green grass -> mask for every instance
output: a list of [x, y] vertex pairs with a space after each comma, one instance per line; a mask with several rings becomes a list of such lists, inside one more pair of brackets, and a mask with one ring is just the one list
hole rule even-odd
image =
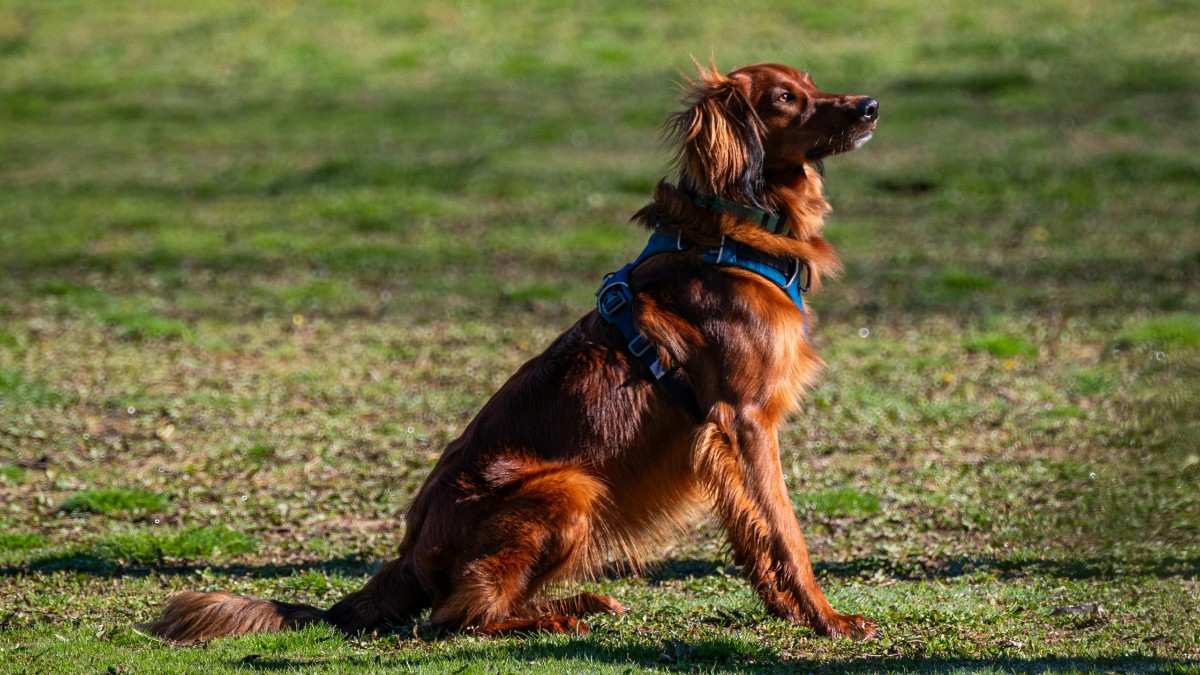
[[993, 289], [996, 285], [996, 281], [992, 277], [955, 268], [950, 268], [930, 277], [927, 281], [927, 298], [932, 301], [952, 303], [975, 297], [979, 294]]
[[131, 305], [132, 306], [109, 308], [100, 315], [99, 320], [115, 329], [117, 335], [124, 338], [137, 339], [177, 339], [189, 336], [191, 331], [186, 323]]
[[1037, 355], [1037, 346], [1028, 340], [1019, 336], [996, 333], [990, 333], [968, 339], [964, 344], [967, 350], [973, 352], [982, 352], [998, 358], [1033, 357]]
[[249, 458], [263, 462], [271, 461], [276, 455], [276, 450], [272, 446], [263, 444], [257, 444], [248, 448], [244, 451], [244, 455]]
[[1081, 396], [1093, 396], [1110, 393], [1117, 387], [1117, 377], [1111, 370], [1097, 367], [1086, 367], [1078, 370], [1071, 375], [1069, 385], [1072, 392]]
[[[1195, 671], [1200, 654], [1200, 421], [1200, 227], [1199, 45], [1186, 30], [1200, 19], [1195, 3], [783, 3], [613, 3], [598, 9], [551, 3], [90, 3], [0, 2], [0, 672], [453, 671]], [[631, 613], [593, 620], [590, 637], [436, 638], [417, 622], [347, 639], [324, 629], [220, 641], [202, 649], [169, 649], [134, 632], [174, 590], [217, 588], [327, 606], [362, 583], [404, 536], [398, 517], [445, 446], [505, 379], [591, 306], [598, 280], [637, 253], [646, 235], [626, 222], [670, 168], [658, 127], [676, 105], [678, 72], [712, 53], [723, 68], [766, 59], [804, 66], [826, 90], [870, 93], [882, 101], [881, 127], [866, 149], [828, 161], [829, 230], [847, 271], [810, 298], [825, 375], [781, 437], [782, 468], [823, 585], [837, 607], [875, 616], [885, 635], [873, 643], [830, 642], [767, 616], [735, 568], [714, 522], [695, 522], [645, 577], [604, 578], [584, 586], [615, 594]], [[1103, 618], [1054, 610], [1098, 602]]]
[[256, 548], [254, 540], [241, 533], [222, 527], [191, 527], [169, 534], [158, 534], [139, 532], [113, 534], [100, 539], [84, 552], [99, 560], [120, 564], [152, 564], [167, 559], [219, 559], [228, 555], [242, 555], [254, 552]]
[[1177, 314], [1133, 321], [1121, 332], [1117, 339], [1117, 344], [1125, 346], [1139, 346], [1165, 348], [1191, 348], [1200, 347], [1200, 314]]
[[[43, 572], [62, 571], [95, 574], [112, 574], [130, 567], [178, 564], [182, 562], [219, 561], [229, 557], [254, 553], [257, 549], [257, 542], [249, 536], [225, 527], [191, 527], [167, 532], [121, 531], [101, 536], [86, 544], [64, 547], [42, 553], [29, 561], [29, 568]], [[44, 548], [45, 541], [39, 538], [36, 546], [26, 546], [21, 548]]]
[[15, 368], [0, 368], [0, 405], [15, 408], [24, 405], [32, 405], [49, 406], [64, 402], [68, 397], [64, 393], [37, 381], [31, 381], [22, 371]]
[[799, 506], [811, 508], [821, 514], [829, 516], [851, 516], [872, 514], [878, 512], [880, 508], [879, 500], [876, 496], [849, 488], [838, 488], [804, 494], [798, 501]]
[[134, 512], [159, 512], [168, 508], [169, 500], [165, 495], [143, 490], [115, 488], [111, 489], [94, 489], [77, 492], [66, 499], [60, 506], [61, 511], [74, 512], [88, 512], [102, 514], [110, 514]]
[[162, 315], [153, 310], [154, 299], [142, 296], [115, 297], [88, 286], [77, 285], [69, 281], [51, 280], [42, 285], [39, 289], [42, 293], [58, 298], [67, 312], [84, 312], [100, 323], [109, 327], [117, 337], [136, 340], [145, 339], [176, 339], [191, 336], [191, 329], [185, 322]]
[[22, 481], [28, 473], [26, 469], [22, 467], [8, 464], [4, 464], [0, 466], [0, 481], [12, 483], [18, 483]]
[[0, 552], [17, 551], [40, 548], [46, 544], [46, 539], [41, 535], [34, 533], [12, 532], [4, 532], [0, 534]]

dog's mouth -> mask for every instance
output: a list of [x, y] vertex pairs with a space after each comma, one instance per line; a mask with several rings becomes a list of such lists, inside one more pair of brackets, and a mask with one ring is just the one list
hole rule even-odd
[[807, 153], [807, 158], [811, 160], [822, 159], [829, 156], [849, 152], [862, 147], [873, 138], [876, 125], [874, 121], [864, 125], [858, 125], [828, 139], [827, 142], [814, 148]]
[[863, 146], [873, 138], [873, 130], [869, 130], [858, 135], [853, 140], [851, 149], [857, 149]]

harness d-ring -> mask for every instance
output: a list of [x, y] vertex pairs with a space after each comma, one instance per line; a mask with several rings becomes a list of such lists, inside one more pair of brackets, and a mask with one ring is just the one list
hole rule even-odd
[[793, 264], [793, 270], [791, 275], [788, 279], [786, 285], [789, 287], [794, 283], [799, 275], [801, 262], [799, 259], [794, 259]]

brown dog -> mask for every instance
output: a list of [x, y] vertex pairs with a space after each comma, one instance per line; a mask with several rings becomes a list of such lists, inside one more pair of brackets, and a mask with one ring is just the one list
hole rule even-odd
[[[637, 324], [656, 348], [659, 359], [691, 393], [696, 405], [687, 407], [657, 384], [614, 329], [591, 311], [515, 374], [446, 450], [407, 512], [407, 530], [397, 559], [387, 563], [366, 585], [327, 610], [220, 593], [185, 593], [175, 596], [149, 630], [178, 643], [326, 622], [350, 632], [412, 617], [428, 606], [435, 626], [493, 634], [514, 631], [586, 631], [579, 617], [592, 613], [625, 611], [614, 599], [586, 593], [563, 599], [539, 599], [537, 593], [549, 582], [587, 576], [615, 556], [640, 561], [646, 544], [680, 525], [691, 508], [706, 503], [716, 508], [737, 560], [770, 612], [810, 626], [821, 635], [867, 638], [877, 631], [871, 620], [834, 611], [816, 584], [804, 540], [782, 479], [777, 430], [823, 365], [807, 340], [808, 317], [778, 287], [743, 269], [705, 264], [690, 250], [653, 256], [630, 276]], [[871, 138], [879, 104], [869, 97], [831, 94], [819, 90], [806, 73], [767, 63], [724, 74], [702, 68], [684, 109], [670, 120], [679, 142], [679, 187], [664, 183], [634, 219], [703, 246], [716, 246], [726, 237], [769, 255], [806, 262], [813, 283], [838, 268], [835, 252], [820, 236], [827, 205], [817, 164], [823, 157], [855, 149]], [[786, 227], [773, 233], [740, 216], [697, 206], [698, 198], [715, 197], [783, 215]]]

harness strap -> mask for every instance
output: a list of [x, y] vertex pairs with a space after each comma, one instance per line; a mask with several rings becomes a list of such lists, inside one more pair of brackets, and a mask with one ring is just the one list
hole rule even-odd
[[[603, 320], [618, 330], [629, 353], [646, 366], [653, 378], [681, 405], [697, 419], [704, 417], [694, 392], [683, 378], [678, 366], [666, 371], [659, 358], [657, 346], [642, 333], [636, 323], [633, 309], [634, 295], [629, 283], [632, 271], [648, 259], [658, 254], [688, 250], [692, 245], [683, 240], [681, 234], [671, 235], [655, 229], [646, 246], [636, 259], [606, 276], [597, 294], [597, 312]], [[709, 264], [738, 267], [758, 274], [782, 289], [801, 312], [805, 312], [803, 297], [809, 289], [810, 273], [807, 263], [798, 259], [787, 259], [769, 255], [738, 242], [723, 237], [720, 246], [702, 250], [702, 259]], [[807, 317], [805, 313], [805, 329], [807, 333]]]

